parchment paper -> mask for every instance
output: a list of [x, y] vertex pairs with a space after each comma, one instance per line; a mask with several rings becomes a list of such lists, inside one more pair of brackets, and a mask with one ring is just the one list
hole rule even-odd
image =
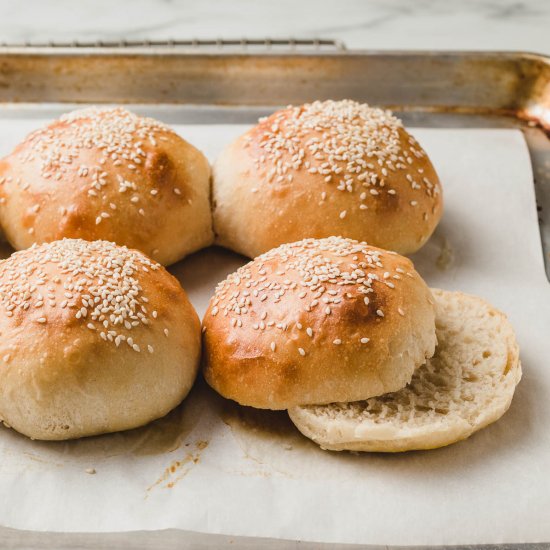
[[[467, 440], [441, 450], [393, 455], [331, 453], [322, 451], [295, 431], [284, 412], [253, 411], [223, 400], [199, 381], [186, 401], [165, 418], [139, 430], [64, 443], [33, 442], [11, 430], [0, 428], [0, 524], [16, 528], [56, 531], [114, 531], [173, 528], [223, 534], [352, 543], [400, 545], [537, 542], [550, 540], [550, 286], [544, 274], [529, 156], [519, 130], [422, 130], [413, 131], [434, 161], [444, 186], [445, 210], [443, 221], [426, 247], [414, 257], [418, 269], [430, 285], [480, 294], [508, 313], [520, 341], [524, 375], [510, 410], [499, 422]], [[245, 260], [219, 248], [204, 251], [173, 267], [201, 315], [216, 283]], [[177, 126], [181, 134], [213, 158], [224, 143], [244, 130], [243, 126]], [[0, 156], [41, 121], [11, 121], [0, 121]]]

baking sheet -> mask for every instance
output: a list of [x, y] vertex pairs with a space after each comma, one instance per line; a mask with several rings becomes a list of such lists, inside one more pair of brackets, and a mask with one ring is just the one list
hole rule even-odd
[[[247, 410], [217, 396], [199, 381], [186, 401], [165, 418], [138, 430], [64, 443], [33, 442], [8, 429], [0, 429], [0, 524], [11, 527], [53, 531], [116, 531], [173, 528], [234, 535], [387, 545], [423, 545], [550, 541], [550, 429], [550, 370], [547, 363], [550, 356], [550, 287], [544, 273], [529, 157], [521, 132], [513, 130], [419, 130], [413, 131], [434, 161], [444, 186], [446, 208], [443, 220], [432, 239], [413, 260], [430, 285], [480, 294], [508, 313], [519, 335], [524, 375], [511, 408], [501, 421], [463, 442], [441, 450], [394, 455], [357, 455], [326, 453], [297, 433], [284, 413]], [[217, 281], [243, 263], [243, 258], [213, 247], [173, 267], [201, 315]], [[243, 125], [176, 127], [179, 132], [213, 158], [227, 141], [244, 130]], [[41, 121], [0, 120], [0, 156]]]

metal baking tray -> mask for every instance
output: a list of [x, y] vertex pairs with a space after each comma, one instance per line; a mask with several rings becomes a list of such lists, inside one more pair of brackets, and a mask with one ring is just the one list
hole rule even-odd
[[56, 115], [78, 104], [117, 103], [129, 104], [137, 111], [181, 123], [250, 123], [278, 106], [318, 99], [350, 98], [393, 109], [408, 125], [419, 127], [453, 127], [518, 128], [523, 131], [531, 154], [546, 270], [550, 281], [550, 58], [538, 54], [495, 52], [393, 52], [347, 51], [342, 43], [326, 40], [220, 40], [116, 43], [0, 46], [0, 116], [27, 113], [33, 117], [39, 109], [45, 116]]
[[[310, 100], [350, 98], [393, 109], [408, 125], [417, 127], [516, 128], [523, 132], [531, 155], [540, 228], [547, 275], [550, 281], [550, 58], [538, 54], [495, 52], [398, 52], [348, 51], [342, 43], [329, 40], [191, 40], [163, 42], [84, 43], [0, 46], [0, 117], [51, 117], [83, 104], [126, 104], [136, 111], [176, 123], [251, 123], [282, 105], [302, 103]], [[201, 535], [174, 530], [151, 532], [88, 534], [37, 533], [0, 528], [0, 544], [5, 548], [175, 548], [188, 547], [197, 548], [233, 546], [245, 548], [326, 548], [330, 545]], [[550, 548], [547, 544], [451, 547], [472, 549]], [[346, 544], [329, 548], [355, 548]]]

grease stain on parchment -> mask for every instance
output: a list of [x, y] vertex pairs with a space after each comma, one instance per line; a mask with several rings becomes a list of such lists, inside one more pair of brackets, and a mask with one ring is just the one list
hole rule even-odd
[[454, 251], [449, 240], [445, 237], [441, 237], [440, 250], [439, 254], [436, 259], [436, 267], [442, 271], [448, 270], [454, 263], [455, 259]]
[[[179, 459], [173, 460], [156, 481], [146, 489], [146, 499], [150, 492], [156, 488], [171, 489], [190, 472], [193, 467], [200, 461], [201, 454], [208, 446], [210, 442], [203, 440], [199, 440], [194, 443], [192, 450], [186, 450], [185, 455]], [[186, 447], [191, 447], [191, 444], [186, 444]]]
[[2, 436], [11, 440], [9, 445], [4, 445], [3, 452], [23, 457], [33, 462], [51, 465], [58, 467], [81, 462], [85, 459], [86, 464], [125, 455], [137, 457], [159, 455], [175, 451], [183, 445], [195, 428], [201, 416], [202, 408], [201, 388], [196, 386], [182, 403], [165, 416], [142, 427], [125, 431], [65, 441], [33, 441], [12, 430], [3, 430]]
[[[231, 430], [233, 436], [246, 458], [256, 463], [259, 467], [256, 474], [263, 477], [268, 477], [274, 473], [292, 478], [305, 476], [310, 469], [311, 461], [319, 460], [319, 447], [299, 433], [285, 411], [276, 411], [256, 409], [249, 407], [244, 407], [229, 401], [224, 401], [220, 410], [220, 416], [222, 420]], [[250, 475], [244, 471], [242, 475]]]

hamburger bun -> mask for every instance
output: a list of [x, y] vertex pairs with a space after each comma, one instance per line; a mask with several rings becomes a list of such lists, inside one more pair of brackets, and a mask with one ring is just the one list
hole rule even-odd
[[164, 265], [174, 263], [186, 255], [210, 244], [213, 239], [209, 197], [210, 167], [203, 154], [162, 123], [135, 115], [122, 108], [88, 108], [67, 114], [31, 134], [0, 162], [0, 218], [7, 239], [16, 250], [24, 249], [35, 243], [49, 242], [66, 237], [90, 240], [106, 240], [140, 250]]
[[435, 355], [416, 371], [410, 384], [400, 391], [358, 402], [329, 404], [325, 406], [296, 407], [289, 410], [290, 418], [301, 432], [325, 449], [332, 450], [391, 452], [438, 448], [462, 440], [500, 418], [508, 409], [521, 375], [518, 347], [513, 330], [505, 315], [480, 298], [456, 292], [434, 290], [438, 345]]
[[317, 102], [283, 109], [264, 119], [225, 148], [213, 166], [213, 219], [217, 243], [249, 257], [254, 257], [278, 245], [309, 237], [318, 238], [340, 235], [404, 254], [412, 253], [421, 247], [432, 234], [442, 215], [442, 195], [438, 176], [426, 153], [390, 112], [347, 100]]
[[64, 239], [17, 252], [0, 264], [0, 420], [33, 439], [60, 440], [134, 428], [163, 416], [181, 402], [194, 382], [200, 357], [200, 327], [197, 315], [179, 284], [164, 268], [141, 253], [107, 242]]
[[322, 240], [310, 239], [284, 245], [265, 253], [227, 277], [217, 288], [204, 317], [203, 353], [205, 378], [210, 385], [223, 396], [244, 405], [267, 409], [285, 409], [299, 405], [328, 403], [336, 401], [353, 401], [401, 389], [410, 381], [414, 371], [434, 353], [436, 343], [433, 301], [429, 290], [408, 259], [350, 239], [331, 237]]

